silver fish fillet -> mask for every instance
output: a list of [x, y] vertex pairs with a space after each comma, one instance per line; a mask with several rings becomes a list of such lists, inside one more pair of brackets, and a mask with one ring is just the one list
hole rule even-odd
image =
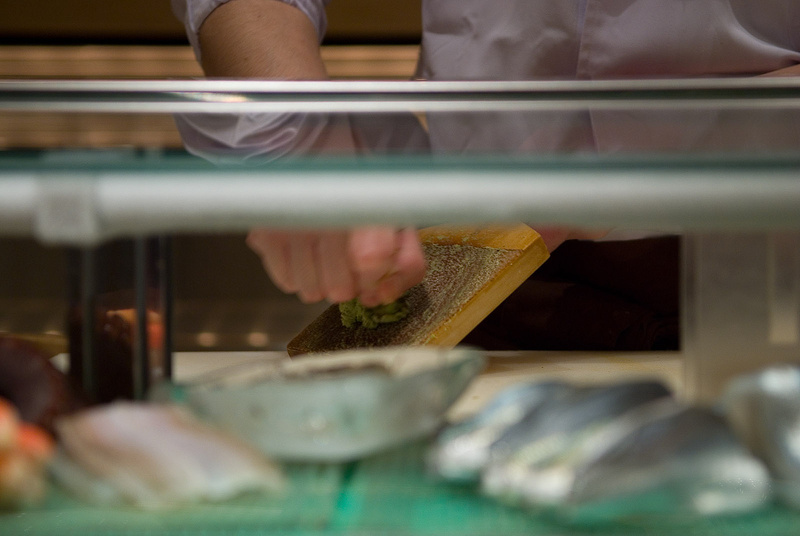
[[746, 450], [721, 417], [706, 409], [684, 406], [671, 400], [661, 400], [634, 409], [585, 438], [571, 454], [536, 467], [529, 467], [519, 493], [526, 505], [549, 508], [567, 517], [614, 520], [625, 516], [659, 515], [699, 515], [704, 516], [750, 512], [763, 506], [770, 500], [770, 479], [766, 467]]
[[553, 381], [540, 381], [516, 384], [501, 391], [482, 409], [474, 415], [464, 420], [449, 426], [442, 430], [428, 452], [427, 465], [432, 474], [450, 481], [463, 482], [478, 481], [481, 471], [489, 460], [489, 451], [493, 443], [511, 426], [519, 422], [533, 410], [551, 398], [562, 394], [572, 388], [563, 382]]
[[734, 379], [727, 387], [718, 405], [734, 430], [751, 451], [765, 462], [772, 475], [778, 497], [789, 506], [800, 509], [800, 367], [793, 365], [771, 367], [759, 372]]
[[508, 428], [489, 448], [489, 461], [482, 475], [481, 486], [484, 493], [511, 503], [518, 503], [521, 498], [519, 491], [527, 476], [527, 468], [551, 459], [570, 449], [572, 445], [582, 437], [635, 407], [656, 400], [671, 397], [671, 391], [662, 383], [655, 381], [635, 381], [599, 387], [579, 387], [550, 398], [532, 411], [516, 424]]

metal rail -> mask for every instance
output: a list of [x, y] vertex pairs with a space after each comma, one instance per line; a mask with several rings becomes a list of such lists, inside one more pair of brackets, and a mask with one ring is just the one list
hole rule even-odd
[[592, 162], [563, 160], [559, 162], [458, 160], [447, 163], [419, 160], [400, 165], [393, 161], [351, 164], [339, 163], [286, 163], [245, 168], [150, 169], [124, 170], [98, 168], [29, 171], [0, 175], [0, 232], [33, 235], [50, 242], [95, 243], [110, 237], [176, 232], [241, 231], [260, 225], [283, 227], [353, 225], [367, 222], [422, 225], [445, 222], [524, 221], [545, 225], [607, 226], [638, 229], [735, 230], [800, 229], [800, 158], [730, 161], [650, 159], [615, 160], [599, 159]]
[[767, 109], [800, 107], [800, 81], [795, 77], [768, 78], [560, 81], [474, 82], [388, 81], [341, 81], [163, 80], [66, 80], [0, 81], [0, 110], [12, 111], [98, 113], [239, 113], [250, 112], [384, 113], [406, 111], [445, 112], [468, 111], [472, 112], [593, 109], [598, 110], [636, 109]]
[[[446, 221], [528, 221], [532, 223], [693, 230], [800, 229], [800, 157], [714, 160], [676, 158], [612, 160], [598, 155], [586, 158], [564, 158], [556, 161], [460, 158], [446, 161], [410, 156], [398, 161], [375, 159], [356, 163], [287, 161], [259, 166], [201, 166], [185, 162], [170, 166], [147, 166], [125, 171], [125, 160], [114, 165], [48, 165], [15, 168], [0, 160], [0, 233], [33, 235], [50, 242], [93, 244], [110, 237], [171, 232], [242, 230], [256, 226], [333, 226], [375, 222], [418, 225]], [[729, 79], [539, 82], [320, 82], [217, 80], [89, 81], [71, 80], [0, 81], [0, 111], [106, 113], [376, 112], [504, 111], [591, 109], [800, 109], [800, 81], [796, 78], [739, 78]]]

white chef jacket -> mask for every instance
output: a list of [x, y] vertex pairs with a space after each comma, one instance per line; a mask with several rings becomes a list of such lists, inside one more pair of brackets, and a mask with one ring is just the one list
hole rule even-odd
[[[800, 0], [423, 0], [423, 31], [418, 77], [431, 80], [490, 80], [595, 79], [657, 77], [752, 76], [800, 63]], [[796, 148], [800, 135], [798, 116], [780, 111], [775, 113], [671, 111], [667, 112], [587, 112], [541, 112], [526, 114], [433, 114], [428, 117], [431, 144], [435, 150], [450, 152], [684, 150], [701, 147], [705, 150]], [[202, 132], [198, 139], [232, 145], [239, 143], [235, 137], [245, 131], [250, 139], [262, 118], [249, 116], [214, 134], [197, 118], [179, 124], [186, 140]], [[184, 21], [190, 41], [199, 57], [197, 31], [205, 17], [225, 0], [172, 0], [174, 12]], [[326, 23], [324, 8], [330, 0], [281, 0], [298, 8], [308, 16], [322, 40]]]
[[[548, 78], [601, 78], [618, 77], [738, 75], [757, 74], [800, 63], [800, 2], [795, 0], [531, 0], [423, 0], [423, 30], [420, 72], [423, 78], [445, 80], [485, 79], [496, 80], [518, 80]], [[172, 0], [173, 9], [184, 23], [190, 41], [199, 55], [197, 31], [211, 11], [229, 0]], [[325, 7], [331, 0], [280, 0], [299, 9], [308, 16], [322, 40], [326, 25]]]

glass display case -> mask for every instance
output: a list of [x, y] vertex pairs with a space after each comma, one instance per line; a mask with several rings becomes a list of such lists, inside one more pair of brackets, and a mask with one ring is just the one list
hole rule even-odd
[[[258, 227], [285, 229], [331, 228], [367, 224], [420, 227], [444, 224], [528, 223], [532, 227], [602, 230], [602, 242], [657, 236], [680, 236], [680, 350], [662, 354], [680, 367], [679, 393], [692, 403], [713, 404], [731, 378], [771, 364], [800, 361], [800, 83], [793, 78], [734, 79], [502, 82], [292, 82], [229, 80], [131, 81], [0, 81], [0, 121], [51, 131], [64, 124], [91, 124], [113, 134], [115, 125], [143, 126], [134, 145], [84, 136], [46, 149], [8, 134], [0, 151], [0, 235], [33, 238], [44, 244], [72, 248], [79, 258], [73, 280], [82, 320], [73, 330], [73, 367], [91, 370], [102, 341], [89, 342], [95, 321], [88, 315], [104, 290], [102, 259], [116, 243], [128, 248], [128, 302], [108, 308], [133, 311], [129, 394], [143, 396], [147, 383], [172, 374], [168, 244], [171, 237], [245, 231]], [[420, 483], [419, 445], [346, 466], [295, 466], [293, 500], [271, 505], [242, 502], [190, 514], [138, 517], [134, 513], [70, 512], [68, 499], [58, 497], [44, 510], [1, 522], [33, 533], [96, 530], [108, 535], [142, 529], [158, 535], [196, 529], [211, 535], [233, 527], [246, 534], [267, 528], [293, 533], [367, 532], [480, 534], [495, 531], [533, 534], [619, 532], [620, 527], [567, 527], [481, 501], [467, 490]], [[766, 514], [746, 519], [664, 523], [662, 533], [780, 533], [797, 523], [797, 514], [777, 507]], [[142, 135], [153, 124], [176, 126], [184, 145], [165, 144], [166, 137]], [[536, 361], [541, 355], [534, 349], [497, 353], [499, 359]], [[101, 379], [84, 372], [80, 380], [91, 392]], [[153, 330], [165, 334], [154, 358]], [[634, 523], [621, 529], [634, 532], [644, 527]]]

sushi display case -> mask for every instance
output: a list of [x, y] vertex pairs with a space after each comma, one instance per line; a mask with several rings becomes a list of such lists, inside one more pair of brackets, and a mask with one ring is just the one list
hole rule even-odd
[[[2, 534], [353, 534], [786, 534], [800, 521], [789, 477], [800, 460], [793, 437], [800, 432], [800, 386], [792, 372], [800, 358], [800, 84], [792, 78], [775, 79], [501, 82], [308, 82], [217, 80], [0, 81], [0, 119], [45, 129], [82, 124], [112, 132], [117, 125], [174, 124], [186, 146], [142, 145], [126, 145], [86, 135], [46, 149], [15, 143], [12, 129], [0, 139], [0, 235], [27, 238], [68, 252], [67, 352], [58, 363], [83, 403], [114, 407], [119, 420], [64, 420], [59, 432], [70, 447], [56, 446], [57, 464], [38, 503], [0, 514]], [[179, 351], [173, 339], [172, 240], [184, 235], [247, 231], [256, 227], [302, 229], [374, 224], [405, 226], [516, 224], [547, 227], [601, 229], [618, 238], [680, 234], [680, 351], [646, 354], [499, 352], [441, 348], [423, 358], [429, 368], [413, 366], [404, 348], [385, 359], [379, 350], [359, 349], [320, 371], [281, 352], [223, 353], [210, 374], [191, 373], [208, 355]], [[623, 469], [632, 475], [625, 485], [662, 478], [663, 487], [613, 502], [611, 476], [591, 508], [564, 511], [486, 494], [487, 483], [449, 481], [430, 469], [432, 450], [443, 429], [488, 405], [492, 395], [520, 382], [545, 382], [567, 368], [571, 395], [584, 401], [585, 389], [610, 389], [626, 378], [660, 376], [681, 405], [647, 411], [647, 420], [678, 416], [707, 424], [675, 429], [657, 444], [676, 445], [702, 428], [708, 435], [675, 450], [663, 465], [634, 462], [648, 443], [634, 443]], [[237, 442], [254, 432], [272, 440], [254, 443], [278, 461], [268, 467], [257, 464], [237, 483], [250, 492], [231, 497], [217, 479], [202, 493], [161, 505], [137, 494], [132, 480], [114, 490], [108, 483], [84, 478], [103, 456], [74, 454], [122, 421], [139, 422], [140, 429], [125, 432], [129, 445], [144, 442], [153, 419], [178, 423], [160, 438], [162, 451], [194, 444], [176, 431], [235, 423]], [[758, 452], [781, 451], [782, 477], [770, 480], [763, 465], [754, 469], [712, 431], [724, 407], [745, 427], [769, 404], [749, 406], [761, 387], [768, 394], [779, 393], [772, 433], [785, 443]], [[559, 462], [607, 439], [590, 420], [557, 451]], [[520, 485], [529, 498], [536, 488], [551, 500], [564, 483], [550, 471]], [[139, 416], [134, 407], [155, 402], [189, 408], [191, 415]], [[707, 475], [713, 484], [691, 486], [673, 475], [691, 469]], [[209, 457], [196, 468], [241, 467], [242, 453], [231, 466]], [[716, 473], [709, 468], [712, 457], [736, 460]], [[188, 461], [173, 479], [196, 482]], [[579, 370], [599, 361], [603, 372], [587, 379]], [[345, 430], [344, 450], [336, 451], [331, 438]], [[725, 488], [716, 479], [736, 477], [740, 487]], [[618, 444], [592, 456], [607, 460]]]

